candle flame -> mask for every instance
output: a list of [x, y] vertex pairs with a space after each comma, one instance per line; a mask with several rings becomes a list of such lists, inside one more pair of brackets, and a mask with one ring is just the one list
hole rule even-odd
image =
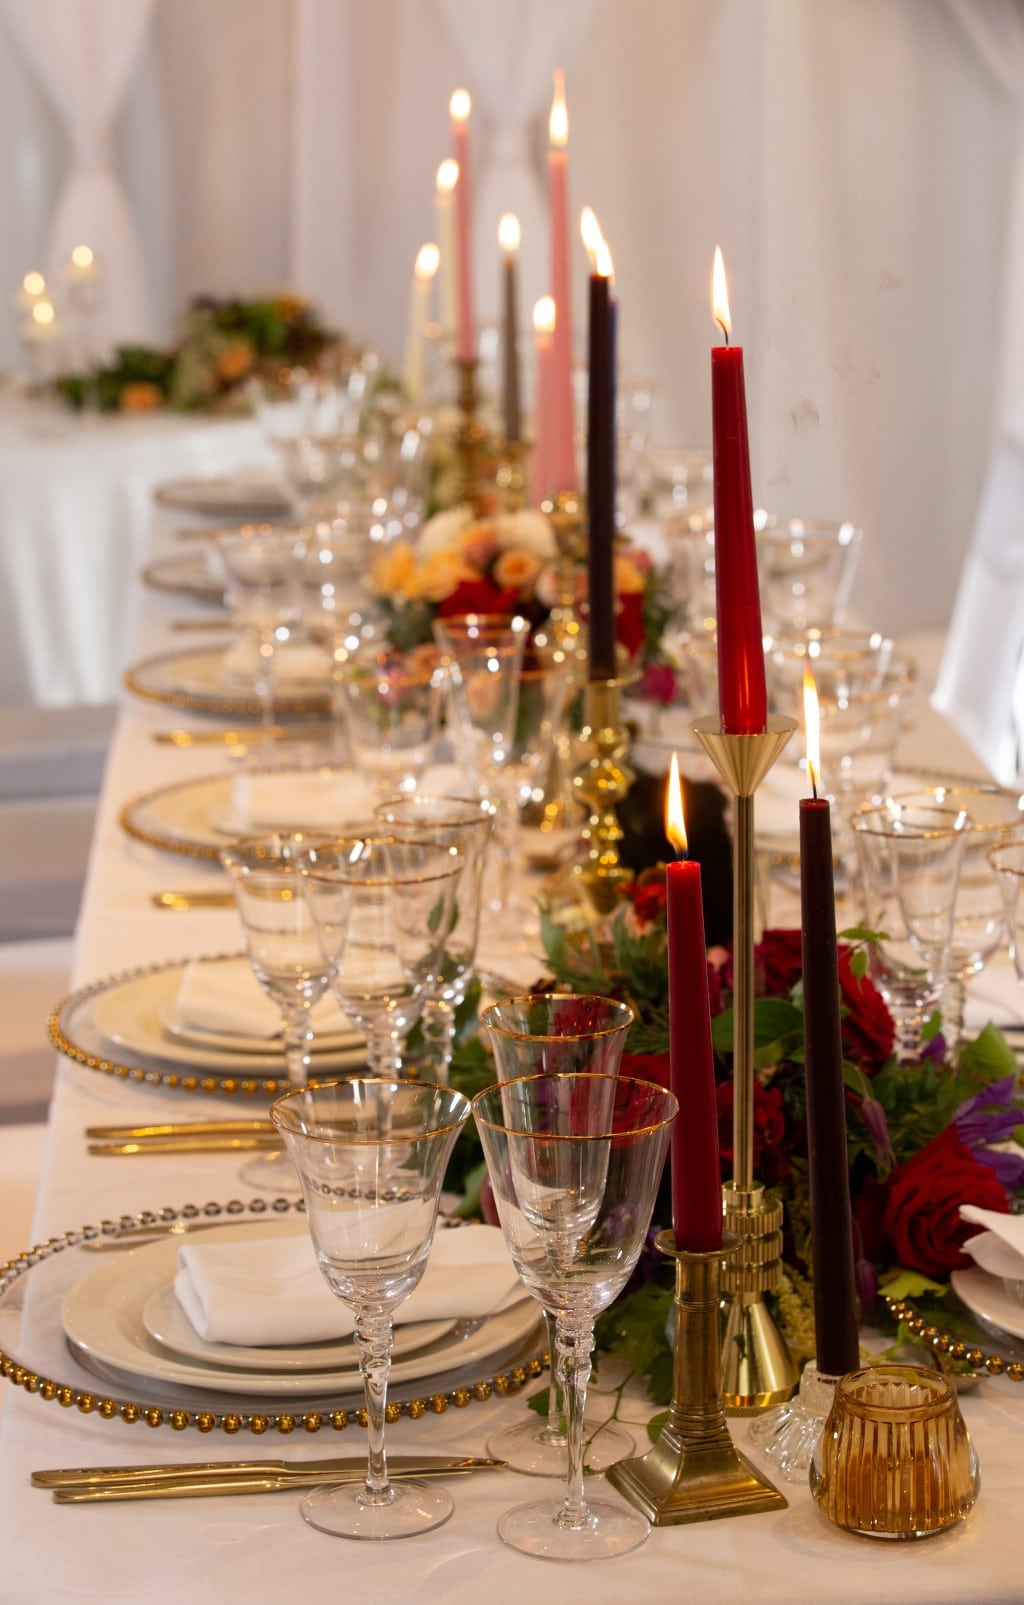
[[421, 246], [417, 254], [414, 270], [416, 278], [422, 281], [430, 281], [437, 272], [440, 261], [440, 251], [438, 246], [431, 241]]
[[45, 291], [45, 279], [41, 272], [33, 270], [25, 274], [22, 283], [24, 291], [29, 295], [38, 296]]
[[86, 245], [78, 245], [71, 251], [71, 261], [77, 268], [87, 268], [92, 266], [94, 262], [94, 254], [91, 248]]
[[712, 288], [712, 308], [714, 321], [721, 327], [727, 343], [732, 329], [724, 264], [720, 247], [715, 247]]
[[666, 836], [680, 857], [685, 857], [688, 846], [683, 809], [681, 781], [677, 754], [673, 752], [666, 798]]
[[803, 694], [807, 755], [807, 768], [814, 796], [817, 797], [820, 780], [820, 713], [815, 681], [811, 667], [805, 669], [803, 683]]
[[588, 205], [582, 209], [580, 221], [580, 229], [582, 240], [588, 256], [592, 270], [597, 271], [597, 254], [603, 238], [599, 224], [594, 211]]
[[568, 119], [564, 88], [564, 71], [557, 67], [554, 72], [554, 92], [549, 121], [549, 140], [552, 147], [565, 148], [568, 140]]
[[602, 235], [597, 249], [595, 267], [597, 275], [610, 280], [614, 280], [614, 272], [612, 258], [607, 242]]
[[535, 304], [533, 311], [533, 326], [536, 334], [552, 334], [556, 325], [556, 306], [554, 298], [549, 295], [540, 298]]
[[498, 228], [498, 239], [500, 248], [507, 254], [512, 255], [519, 250], [521, 238], [521, 231], [519, 221], [515, 214], [507, 213], [502, 215]]
[[32, 309], [32, 317], [35, 323], [41, 326], [50, 326], [55, 320], [55, 311], [53, 306], [49, 301], [41, 300]]
[[438, 168], [436, 178], [436, 188], [439, 193], [447, 195], [454, 191], [459, 177], [459, 164], [455, 159], [449, 157], [442, 161]]
[[464, 89], [458, 89], [452, 93], [449, 103], [449, 112], [453, 121], [460, 123], [466, 122], [470, 116], [471, 108], [471, 98], [469, 92]]

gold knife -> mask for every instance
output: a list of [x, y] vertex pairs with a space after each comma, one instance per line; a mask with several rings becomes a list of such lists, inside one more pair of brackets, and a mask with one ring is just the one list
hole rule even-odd
[[153, 1139], [129, 1140], [118, 1142], [95, 1142], [87, 1145], [87, 1153], [96, 1156], [124, 1156], [234, 1152], [283, 1148], [283, 1140], [274, 1133], [261, 1134], [254, 1133], [234, 1136], [220, 1136], [213, 1134], [195, 1137], [177, 1136]]
[[205, 888], [185, 891], [166, 890], [152, 894], [151, 901], [157, 908], [168, 909], [175, 911], [185, 911], [196, 908], [220, 909], [234, 907], [237, 901], [230, 890], [214, 890]]
[[265, 1118], [239, 1118], [219, 1120], [133, 1125], [98, 1125], [87, 1127], [84, 1134], [87, 1138], [111, 1140], [172, 1136], [177, 1135], [209, 1135], [268, 1134], [274, 1132], [273, 1122]]
[[[213, 1497], [233, 1493], [260, 1493], [328, 1484], [362, 1483], [366, 1475], [366, 1462], [332, 1460], [297, 1464], [275, 1461], [190, 1467], [127, 1468], [127, 1476], [114, 1467], [96, 1477], [89, 1473], [33, 1472], [32, 1485], [50, 1489], [56, 1503], [83, 1503], [168, 1498]], [[477, 1471], [504, 1469], [505, 1461], [484, 1458], [420, 1457], [392, 1456], [388, 1462], [389, 1476], [396, 1480], [413, 1477], [442, 1477], [467, 1475]]]

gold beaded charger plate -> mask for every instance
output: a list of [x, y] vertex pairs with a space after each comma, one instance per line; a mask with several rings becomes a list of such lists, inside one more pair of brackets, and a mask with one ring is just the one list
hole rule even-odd
[[[314, 1400], [258, 1399], [162, 1384], [158, 1398], [149, 1384], [144, 1389], [110, 1378], [104, 1387], [68, 1353], [60, 1320], [60, 1306], [69, 1289], [96, 1260], [82, 1250], [142, 1229], [171, 1232], [210, 1222], [267, 1221], [303, 1213], [302, 1201], [258, 1198], [147, 1210], [78, 1227], [31, 1247], [0, 1268], [0, 1375], [40, 1400], [99, 1420], [227, 1435], [335, 1431], [367, 1424], [359, 1393]], [[532, 1326], [523, 1338], [467, 1364], [465, 1344], [444, 1357], [453, 1369], [403, 1381], [389, 1398], [388, 1419], [415, 1419], [511, 1394], [541, 1375], [546, 1365], [538, 1307], [528, 1298], [522, 1308], [532, 1307]], [[31, 1320], [26, 1323], [21, 1314], [25, 1291], [31, 1291]], [[26, 1326], [31, 1329], [32, 1355], [25, 1356]]]
[[270, 479], [246, 474], [238, 474], [196, 479], [186, 479], [168, 482], [155, 489], [154, 499], [161, 506], [210, 517], [237, 518], [282, 518], [290, 513], [289, 503], [280, 485]]
[[[216, 647], [199, 647], [158, 654], [144, 659], [124, 671], [123, 684], [136, 696], [182, 709], [203, 713], [258, 718], [261, 710], [256, 690], [224, 668], [226, 648], [221, 645]], [[273, 697], [275, 717], [304, 716], [327, 713], [329, 701], [326, 681], [284, 680], [275, 687]]]
[[213, 569], [204, 549], [170, 554], [154, 559], [143, 567], [141, 574], [142, 582], [150, 588], [163, 592], [183, 595], [195, 599], [220, 605], [224, 599], [224, 581]]
[[[50, 1018], [50, 1039], [64, 1056], [90, 1070], [118, 1078], [187, 1091], [260, 1094], [274, 1096], [288, 1088], [282, 1049], [233, 1052], [196, 1046], [166, 1032], [161, 1020], [161, 1009], [175, 999], [189, 961], [174, 961], [116, 974], [77, 990], [61, 1003]], [[321, 1048], [316, 1052], [315, 1067], [318, 1074], [356, 1069], [365, 1062], [365, 1045], [355, 1033], [347, 1044]], [[108, 1032], [116, 1020], [119, 1043], [114, 1043], [97, 1022], [97, 1007]], [[209, 962], [237, 961], [239, 954], [210, 956]]]
[[156, 848], [194, 858], [215, 860], [230, 841], [272, 830], [303, 830], [335, 833], [369, 817], [374, 799], [356, 771], [342, 766], [316, 766], [282, 766], [271, 771], [248, 770], [242, 773], [223, 772], [161, 787], [128, 801], [119, 811], [119, 823], [128, 835]]

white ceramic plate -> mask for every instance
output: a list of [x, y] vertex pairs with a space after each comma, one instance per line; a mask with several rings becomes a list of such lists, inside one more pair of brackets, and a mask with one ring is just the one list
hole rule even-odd
[[305, 805], [302, 800], [302, 785], [309, 777], [310, 769], [282, 768], [273, 772], [273, 784], [281, 789], [282, 799], [291, 796], [295, 814], [309, 813], [310, 818], [280, 818], [271, 823], [255, 824], [235, 807], [234, 775], [222, 773], [161, 788], [130, 801], [121, 809], [120, 822], [129, 833], [153, 845], [193, 857], [216, 859], [227, 841], [246, 835], [257, 835], [263, 829], [343, 829], [347, 823], [362, 822], [372, 812], [373, 796], [352, 770], [335, 771], [347, 786], [344, 816], [339, 812], [329, 827], [313, 816], [323, 808], [323, 796]]
[[154, 559], [143, 568], [141, 578], [152, 589], [194, 597], [204, 601], [223, 603], [224, 583], [222, 577], [214, 572], [206, 549], [170, 554]]
[[280, 486], [271, 479], [242, 473], [215, 477], [172, 481], [158, 487], [154, 494], [156, 502], [167, 507], [212, 517], [283, 517], [289, 513], [289, 504]]
[[[239, 1345], [206, 1341], [195, 1330], [185, 1314], [170, 1284], [164, 1284], [146, 1301], [141, 1312], [142, 1323], [149, 1335], [162, 1347], [204, 1363], [246, 1372], [255, 1371], [263, 1374], [333, 1372], [359, 1370], [353, 1337], [298, 1346], [247, 1347]], [[450, 1333], [457, 1323], [452, 1319], [396, 1325], [393, 1357], [400, 1357], [412, 1354]]]
[[[104, 1042], [113, 1050], [210, 1070], [227, 1070], [239, 1074], [284, 1075], [283, 1047], [257, 1046], [249, 1038], [247, 1048], [228, 1051], [169, 1036], [163, 1025], [163, 1011], [175, 1002], [186, 964], [182, 962], [126, 979], [97, 994], [92, 1003], [92, 1021]], [[335, 1039], [334, 1046], [317, 1048], [317, 1069], [346, 1068], [365, 1061], [365, 1043], [354, 1030], [347, 1038]]]
[[[177, 1267], [178, 1241], [168, 1239], [112, 1259], [75, 1285], [63, 1302], [61, 1320], [71, 1351], [91, 1371], [129, 1381], [134, 1386], [150, 1383], [250, 1398], [307, 1399], [312, 1389], [324, 1397], [353, 1391], [357, 1373], [350, 1369], [293, 1375], [274, 1372], [238, 1371], [169, 1352], [147, 1332], [142, 1313], [154, 1294], [171, 1284]], [[458, 1323], [435, 1341], [396, 1361], [390, 1377], [396, 1385], [471, 1367], [479, 1367], [508, 1348], [524, 1342], [538, 1324], [538, 1305], [530, 1297], [479, 1322]], [[307, 1232], [305, 1221], [285, 1220], [241, 1223], [204, 1233], [204, 1241], [229, 1240], [236, 1235], [293, 1235]]]
[[952, 1271], [951, 1286], [965, 1305], [978, 1317], [1014, 1337], [1024, 1340], [1024, 1306], [1007, 1292], [1001, 1280], [978, 1266]]
[[[145, 658], [126, 669], [123, 677], [125, 686], [137, 696], [173, 706], [204, 713], [259, 717], [260, 703], [255, 689], [224, 671], [225, 646], [186, 649]], [[320, 683], [284, 682], [275, 687], [273, 700], [276, 715], [325, 714], [328, 709], [328, 690], [325, 677]]]
[[[159, 1007], [157, 1013], [161, 1029], [176, 1042], [186, 1043], [203, 1050], [204, 1054], [211, 1050], [233, 1055], [264, 1051], [268, 1043], [279, 1046], [281, 1042], [280, 1032], [271, 1038], [227, 1030], [206, 1030], [182, 1017], [177, 999], [173, 999]], [[362, 1041], [357, 1033], [351, 1026], [327, 1032], [318, 1032], [309, 1047], [313, 1053], [350, 1048]]]

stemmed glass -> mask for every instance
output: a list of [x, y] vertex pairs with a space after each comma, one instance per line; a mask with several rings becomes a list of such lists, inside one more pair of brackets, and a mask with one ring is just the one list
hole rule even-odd
[[559, 1560], [598, 1559], [626, 1553], [644, 1542], [651, 1528], [640, 1512], [604, 1499], [588, 1501], [584, 1492], [582, 1427], [596, 1318], [624, 1287], [642, 1250], [662, 1172], [677, 1101], [672, 1094], [645, 1082], [585, 1072], [505, 1081], [480, 1093], [472, 1103], [505, 1240], [524, 1284], [542, 1307], [556, 1312], [556, 1366], [566, 1399], [568, 1466], [564, 1499], [533, 1501], [510, 1510], [497, 1525], [500, 1537], [512, 1547], [532, 1555]]
[[[538, 994], [496, 1002], [481, 1013], [481, 1026], [487, 1033], [494, 1053], [496, 1070], [503, 1081], [541, 1074], [594, 1073], [617, 1075], [626, 1038], [634, 1017], [631, 1008], [620, 1002], [593, 995]], [[503, 1430], [488, 1440], [488, 1452], [507, 1461], [514, 1470], [536, 1475], [565, 1475], [568, 1461], [565, 1396], [553, 1366], [546, 1421], [532, 1418]], [[600, 1471], [635, 1451], [632, 1435], [610, 1421], [592, 1428], [584, 1422], [587, 1470]], [[554, 1357], [556, 1347], [554, 1310], [545, 1306], [548, 1351]]]
[[[302, 864], [312, 845], [306, 833], [272, 833], [259, 838], [239, 841], [220, 851], [220, 861], [230, 875], [252, 969], [262, 989], [281, 1011], [287, 1080], [292, 1087], [302, 1087], [310, 1077], [311, 1010], [328, 989], [328, 973], [303, 888]], [[254, 1158], [239, 1172], [243, 1180], [256, 1187], [298, 1190], [294, 1169], [281, 1151]]]
[[350, 1019], [367, 1034], [369, 1074], [387, 1079], [401, 1075], [404, 1043], [438, 981], [451, 924], [456, 890], [464, 859], [456, 847], [400, 838], [382, 831], [313, 846], [303, 860], [304, 889], [333, 992]]
[[327, 1286], [354, 1311], [367, 1418], [368, 1466], [364, 1484], [315, 1488], [299, 1505], [306, 1522], [331, 1535], [376, 1540], [404, 1537], [432, 1530], [448, 1519], [454, 1507], [450, 1494], [437, 1484], [413, 1479], [389, 1482], [384, 1439], [394, 1311], [416, 1287], [426, 1266], [436, 1221], [441, 1185], [451, 1150], [471, 1108], [466, 1098], [456, 1091], [423, 1083], [353, 1080], [293, 1091], [271, 1105], [271, 1117], [284, 1137], [301, 1181], [311, 1239]]
[[402, 837], [460, 848], [464, 864], [457, 885], [453, 918], [436, 987], [423, 1006], [421, 1025], [433, 1074], [446, 1083], [453, 1050], [456, 1011], [464, 1002], [474, 976], [486, 851], [494, 822], [494, 805], [487, 801], [438, 796], [395, 797], [374, 810], [376, 817]]
[[848, 817], [857, 847], [863, 920], [876, 936], [869, 949], [869, 975], [892, 1013], [896, 1031], [895, 1051], [900, 1061], [911, 1062], [919, 1057], [924, 1026], [929, 1014], [939, 1007], [949, 971], [954, 911], [962, 853], [971, 823], [963, 810], [904, 805], [890, 799], [879, 805], [867, 804]]
[[441, 689], [440, 671], [432, 647], [419, 652], [400, 653], [370, 648], [358, 652], [338, 666], [337, 700], [353, 761], [383, 801], [397, 792], [414, 790], [432, 756], [438, 737]]
[[236, 530], [218, 530], [213, 543], [226, 577], [226, 597], [237, 628], [252, 639], [255, 658], [254, 683], [260, 706], [262, 728], [266, 736], [273, 725], [273, 695], [276, 676], [275, 653], [291, 637], [301, 617], [296, 570], [305, 549], [301, 531], [265, 525], [245, 525]]

